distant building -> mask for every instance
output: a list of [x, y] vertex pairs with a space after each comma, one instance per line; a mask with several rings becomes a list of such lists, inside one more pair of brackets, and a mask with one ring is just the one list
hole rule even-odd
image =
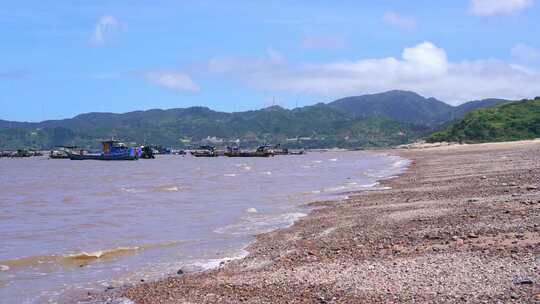
[[214, 137], [211, 137], [209, 136], [201, 141], [214, 144], [220, 143], [223, 143], [224, 141], [224, 139], [213, 136]]

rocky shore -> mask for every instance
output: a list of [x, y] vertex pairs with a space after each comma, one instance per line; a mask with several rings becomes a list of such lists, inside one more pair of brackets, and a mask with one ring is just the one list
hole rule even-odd
[[136, 303], [458, 303], [540, 303], [540, 141], [440, 147], [418, 150], [394, 150], [389, 152], [411, 159], [413, 163], [407, 172], [398, 178], [382, 182], [383, 190], [354, 194], [344, 203], [329, 202], [316, 204], [317, 208], [309, 216], [298, 221], [293, 227], [259, 235], [256, 242], [248, 248], [250, 255], [243, 259], [229, 262], [214, 270], [201, 273], [185, 273], [163, 280], [107, 292], [97, 296], [109, 303], [122, 303], [121, 299], [130, 299]]

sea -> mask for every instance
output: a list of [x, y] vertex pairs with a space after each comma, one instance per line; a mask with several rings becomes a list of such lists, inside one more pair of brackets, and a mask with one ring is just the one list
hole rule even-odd
[[379, 181], [401, 174], [409, 163], [406, 159], [380, 153], [338, 150], [264, 158], [197, 158], [189, 156], [159, 155], [155, 160], [121, 161], [114, 162], [61, 160], [42, 157], [19, 159], [0, 159], [0, 303], [69, 303], [89, 292], [100, 292], [107, 288], [160, 279], [179, 271], [198, 271], [218, 267], [222, 261], [245, 257], [247, 248], [257, 234], [292, 225], [294, 221], [309, 214], [309, 202], [345, 199], [353, 192], [377, 189]]

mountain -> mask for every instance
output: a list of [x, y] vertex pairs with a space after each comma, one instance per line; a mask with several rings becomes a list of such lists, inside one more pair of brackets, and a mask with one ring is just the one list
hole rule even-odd
[[345, 98], [337, 100], [329, 104], [330, 106], [340, 110], [349, 114], [356, 118], [364, 118], [372, 116], [384, 116], [396, 121], [419, 124], [432, 125], [446, 121], [452, 111], [453, 107], [445, 103], [434, 98], [425, 98], [413, 92], [403, 91], [389, 91], [389, 92]]
[[374, 116], [383, 116], [396, 121], [410, 123], [428, 125], [433, 126], [442, 124], [449, 121], [463, 117], [467, 113], [475, 109], [493, 106], [507, 101], [500, 99], [490, 99], [468, 102], [456, 107], [447, 104], [434, 98], [426, 98], [414, 92], [394, 90], [389, 92], [344, 98], [329, 103], [330, 106], [340, 110], [356, 118], [364, 118]]
[[475, 110], [469, 113], [462, 119], [442, 130], [431, 135], [427, 140], [431, 142], [447, 141], [482, 142], [507, 141], [514, 140], [531, 139], [540, 137], [540, 96], [533, 100], [527, 100], [510, 103], [504, 103], [494, 107]]
[[508, 100], [490, 98], [492, 99], [486, 99], [482, 100], [472, 101], [465, 103], [453, 108], [451, 117], [454, 119], [458, 119], [464, 117], [467, 113], [476, 109], [493, 107], [501, 104], [508, 103]]
[[[181, 109], [138, 111], [123, 114], [101, 113], [92, 113], [79, 115], [71, 119], [47, 121], [39, 123], [13, 123], [16, 127], [0, 127], [0, 147], [4, 149], [13, 149], [22, 147], [43, 148], [50, 148], [56, 145], [76, 145], [89, 148], [97, 147], [100, 139], [115, 137], [128, 142], [160, 144], [168, 146], [197, 145], [207, 140], [218, 145], [230, 145], [239, 140], [242, 145], [254, 146], [266, 143], [281, 143], [290, 147], [332, 147], [383, 146], [404, 143], [428, 133], [431, 129], [425, 126], [397, 122], [384, 117], [372, 117], [360, 119], [352, 118], [340, 111], [324, 104], [309, 106], [290, 110], [275, 106], [261, 110], [233, 113], [216, 112], [206, 108], [197, 107]], [[10, 122], [2, 122], [0, 126], [7, 126]]]
[[431, 133], [443, 124], [463, 115], [469, 110], [491, 105], [500, 101], [477, 101], [457, 107], [453, 107], [433, 98], [425, 98], [413, 92], [401, 91], [391, 91], [385, 93], [346, 98], [327, 104], [322, 103], [290, 110], [275, 106], [259, 110], [233, 113], [220, 112], [204, 107], [181, 108], [164, 110], [156, 109], [119, 114], [111, 113], [88, 113], [79, 115], [70, 119], [50, 120], [37, 123], [0, 121], [0, 149], [14, 149], [23, 147], [48, 148], [58, 145], [77, 145], [83, 147], [97, 147], [100, 139], [113, 137], [138, 144], [149, 143], [170, 146], [192, 146], [209, 140], [211, 144], [224, 145], [239, 143], [251, 146], [267, 143], [281, 143], [288, 146], [321, 147], [335, 147], [384, 146], [402, 144]]

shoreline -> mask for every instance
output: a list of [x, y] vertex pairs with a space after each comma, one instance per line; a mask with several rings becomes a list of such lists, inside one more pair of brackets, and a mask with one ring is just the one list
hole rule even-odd
[[112, 303], [113, 299], [131, 299], [136, 303], [346, 303], [471, 302], [538, 303], [540, 297], [540, 141], [524, 141], [520, 142], [438, 147], [419, 150], [388, 150], [383, 152], [412, 160], [409, 168], [397, 178], [381, 180], [379, 186], [391, 188], [354, 194], [342, 202], [321, 202], [312, 204], [313, 210], [290, 227], [259, 235], [247, 249], [249, 256], [228, 262], [216, 269], [170, 277], [156, 282], [144, 283], [87, 297], [86, 302], [99, 299]]

